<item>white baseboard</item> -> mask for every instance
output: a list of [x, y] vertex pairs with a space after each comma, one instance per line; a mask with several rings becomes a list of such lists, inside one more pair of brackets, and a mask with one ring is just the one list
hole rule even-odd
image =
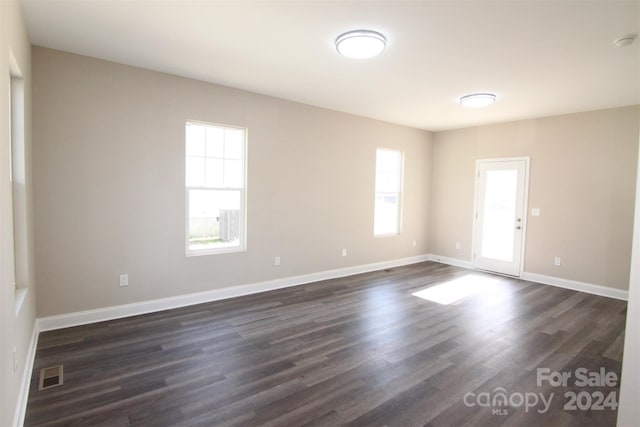
[[[116, 319], [202, 303], [225, 299], [331, 279], [426, 261], [433, 261], [468, 269], [473, 269], [473, 263], [470, 261], [430, 254], [343, 268], [273, 280], [212, 290], [166, 298], [71, 313], [46, 317], [38, 319], [39, 331], [46, 331]], [[627, 291], [620, 290], [598, 285], [532, 273], [524, 272], [521, 279], [525, 280], [623, 300], [627, 299]]]
[[579, 291], [596, 295], [608, 297], [621, 300], [628, 300], [628, 291], [608, 287], [600, 285], [582, 282], [534, 273], [524, 272], [520, 279], [558, 287]]
[[45, 317], [38, 319], [39, 331], [46, 331], [116, 319], [219, 300], [305, 284], [389, 268], [412, 264], [430, 260], [429, 255], [421, 255], [411, 257], [349, 267], [249, 284], [229, 287], [202, 292], [160, 299], [83, 311], [59, 315]]
[[429, 260], [432, 261], [450, 265], [467, 269], [473, 269], [473, 262], [465, 260], [454, 258], [442, 256], [434, 254], [429, 254]]
[[[559, 287], [582, 292], [628, 301], [628, 291], [612, 288], [605, 286], [566, 279], [527, 272], [524, 271], [520, 279], [537, 283]], [[429, 260], [467, 269], [473, 269], [473, 262], [459, 259], [441, 256], [433, 254], [429, 254]]]
[[35, 360], [38, 339], [40, 330], [37, 318], [34, 324], [32, 334], [25, 360], [21, 383], [15, 410], [13, 425], [16, 427], [21, 427], [24, 425], [25, 417], [29, 394], [32, 372]]

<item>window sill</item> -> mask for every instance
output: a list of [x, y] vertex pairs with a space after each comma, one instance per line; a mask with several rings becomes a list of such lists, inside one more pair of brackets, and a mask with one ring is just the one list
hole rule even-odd
[[231, 248], [224, 248], [208, 250], [204, 250], [191, 251], [187, 250], [184, 257], [194, 257], [210, 255], [225, 254], [231, 253], [246, 252], [246, 248], [238, 247]]
[[398, 233], [390, 233], [388, 234], [384, 234], [374, 235], [374, 238], [384, 238], [397, 237], [401, 235]]

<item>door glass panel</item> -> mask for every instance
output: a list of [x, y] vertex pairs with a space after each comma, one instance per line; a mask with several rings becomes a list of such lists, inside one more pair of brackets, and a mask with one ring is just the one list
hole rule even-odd
[[517, 170], [488, 170], [486, 174], [485, 193], [483, 217], [483, 234], [481, 252], [482, 257], [509, 262], [513, 261], [514, 246], [518, 172]]

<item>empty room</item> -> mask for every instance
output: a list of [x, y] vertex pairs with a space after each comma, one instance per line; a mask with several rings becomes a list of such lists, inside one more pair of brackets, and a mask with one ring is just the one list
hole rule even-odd
[[0, 11], [0, 426], [420, 426], [637, 426], [640, 419], [640, 225], [640, 1], [379, 1], [1, 0]]

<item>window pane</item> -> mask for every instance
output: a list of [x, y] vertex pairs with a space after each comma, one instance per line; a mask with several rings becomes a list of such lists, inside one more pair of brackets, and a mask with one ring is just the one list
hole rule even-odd
[[375, 202], [374, 227], [374, 234], [378, 235], [397, 234], [399, 230], [399, 199], [398, 195], [393, 194], [377, 194]]
[[208, 157], [223, 158], [224, 129], [217, 127], [208, 126], [206, 129], [206, 156]]
[[483, 257], [509, 262], [513, 262], [513, 250], [515, 239], [515, 230], [514, 223], [516, 215], [518, 170], [496, 170], [494, 171], [487, 171], [485, 193], [484, 208], [483, 235], [489, 235], [493, 238], [482, 240], [481, 253]]
[[225, 160], [224, 175], [224, 181], [225, 187], [235, 188], [239, 188], [243, 187], [242, 165], [240, 160]]
[[240, 218], [241, 196], [241, 191], [207, 190], [189, 190], [189, 224], [188, 241], [190, 250], [232, 247], [239, 245], [240, 228], [241, 224]]
[[397, 235], [400, 231], [400, 195], [402, 179], [402, 152], [395, 150], [381, 149], [377, 149], [376, 154], [376, 165], [375, 188], [376, 193], [374, 211], [374, 235]]
[[401, 166], [401, 152], [395, 150], [377, 149], [377, 157], [376, 168], [377, 172], [386, 172], [399, 173]]
[[223, 159], [212, 159], [206, 158], [206, 187], [223, 187]]
[[242, 150], [244, 143], [244, 131], [240, 129], [224, 129], [225, 137], [225, 158], [230, 159], [242, 159]]
[[186, 156], [205, 156], [205, 127], [201, 125], [191, 124], [187, 124], [186, 129]]
[[205, 167], [204, 158], [200, 157], [187, 157], [186, 160], [185, 171], [186, 169], [186, 186], [193, 187], [197, 187], [204, 186], [205, 182]]
[[376, 178], [376, 192], [400, 192], [400, 178], [398, 172], [379, 172]]

